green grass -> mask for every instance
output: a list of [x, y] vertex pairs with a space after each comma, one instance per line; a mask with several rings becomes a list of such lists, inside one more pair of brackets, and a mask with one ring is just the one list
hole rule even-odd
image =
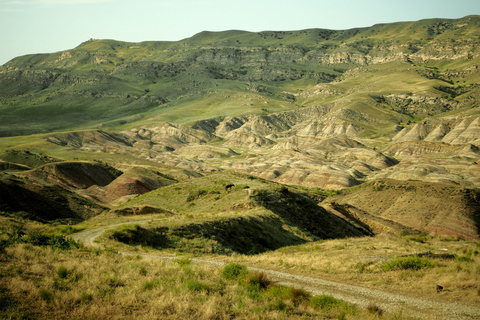
[[410, 269], [415, 270], [419, 270], [427, 268], [432, 268], [437, 264], [427, 258], [423, 258], [416, 256], [411, 257], [398, 257], [390, 261], [385, 261], [380, 267], [383, 271], [400, 270], [408, 270]]
[[239, 264], [233, 263], [227, 265], [223, 268], [223, 272], [222, 274], [225, 279], [230, 280], [243, 280], [248, 272], [248, 270], [246, 266]]

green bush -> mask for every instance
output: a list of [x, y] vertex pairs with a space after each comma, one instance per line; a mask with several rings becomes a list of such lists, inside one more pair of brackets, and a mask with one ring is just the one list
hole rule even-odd
[[154, 288], [159, 285], [159, 281], [158, 279], [154, 279], [150, 281], [146, 281], [143, 286], [143, 290], [145, 291], [150, 290]]
[[427, 238], [425, 237], [421, 237], [421, 236], [419, 237], [410, 237], [409, 240], [421, 243], [425, 243], [427, 242]]
[[457, 256], [456, 259], [457, 262], [472, 262], [475, 260], [472, 257], [473, 252], [474, 251], [470, 250], [463, 256]]
[[248, 273], [248, 271], [247, 266], [239, 264], [233, 263], [226, 265], [223, 269], [223, 277], [228, 280], [243, 280]]
[[173, 262], [178, 264], [179, 265], [183, 267], [184, 266], [190, 265], [191, 263], [191, 259], [187, 257], [183, 258], [178, 258], [173, 260]]
[[66, 267], [64, 266], [60, 266], [57, 270], [57, 274], [59, 278], [64, 279], [66, 279], [68, 275], [68, 271]]
[[346, 302], [342, 300], [335, 298], [330, 295], [320, 295], [311, 298], [310, 301], [312, 305], [315, 309], [320, 310], [327, 312], [333, 309], [342, 309], [349, 312], [351, 314], [355, 314], [356, 308], [350, 305]]
[[62, 235], [48, 235], [40, 233], [34, 233], [29, 236], [23, 237], [19, 239], [20, 242], [25, 243], [29, 243], [33, 245], [40, 246], [49, 246], [63, 250], [67, 250], [75, 248], [80, 248], [82, 245], [71, 238], [68, 238]]
[[198, 198], [203, 195], [208, 194], [208, 191], [203, 189], [200, 189], [194, 192], [190, 192], [188, 196], [187, 197], [186, 201], [189, 202], [190, 202]]
[[268, 308], [271, 310], [285, 311], [288, 307], [288, 305], [282, 300], [274, 300], [274, 301], [269, 303]]
[[194, 291], [204, 291], [209, 292], [211, 291], [211, 287], [207, 284], [201, 282], [195, 279], [189, 279], [188, 281], [187, 279], [186, 285], [187, 289]]
[[398, 257], [390, 261], [384, 262], [380, 267], [383, 271], [388, 271], [397, 269], [404, 270], [410, 269], [417, 270], [428, 268], [433, 268], [435, 265], [435, 263], [426, 258], [421, 258], [417, 256], [412, 256], [408, 257]]

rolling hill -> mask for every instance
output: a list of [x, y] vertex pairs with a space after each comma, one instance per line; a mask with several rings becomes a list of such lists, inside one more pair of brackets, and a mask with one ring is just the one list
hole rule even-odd
[[[478, 239], [480, 210], [476, 196], [480, 181], [480, 111], [478, 104], [480, 81], [480, 16], [468, 16], [457, 20], [437, 19], [377, 25], [347, 30], [312, 29], [295, 31], [247, 32], [243, 31], [203, 32], [178, 42], [127, 42], [91, 39], [70, 50], [48, 54], [34, 54], [16, 58], [0, 67], [0, 149], [2, 194], [0, 208], [6, 214], [18, 213], [42, 221], [81, 221], [100, 214], [129, 215], [148, 213], [198, 216], [199, 221], [216, 212], [216, 206], [225, 207], [219, 217], [192, 225], [184, 222], [171, 227], [171, 236], [217, 227], [227, 234], [229, 225], [244, 224], [256, 228], [270, 224], [278, 227], [266, 233], [278, 235], [257, 248], [261, 251], [303, 241], [378, 233], [399, 234], [403, 231]], [[230, 196], [241, 192], [245, 199], [237, 203], [223, 196], [222, 184], [230, 183], [232, 179], [263, 182], [250, 192], [235, 190]], [[222, 239], [215, 239], [224, 250], [249, 251]], [[178, 189], [190, 191], [179, 199], [161, 203]], [[206, 198], [200, 191], [214, 180], [217, 188]], [[68, 203], [63, 214], [47, 213], [43, 208], [51, 207], [62, 213], [62, 203]], [[26, 194], [39, 204], [34, 208], [19, 196]], [[228, 214], [241, 208], [242, 214], [232, 218]], [[280, 242], [282, 232], [287, 232], [289, 241]], [[330, 223], [322, 224], [317, 217], [328, 217]], [[117, 236], [127, 242], [136, 236]], [[196, 201], [186, 201], [190, 194]]]

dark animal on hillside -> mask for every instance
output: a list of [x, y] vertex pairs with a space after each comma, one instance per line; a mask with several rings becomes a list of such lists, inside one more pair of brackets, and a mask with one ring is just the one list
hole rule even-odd
[[443, 287], [439, 285], [436, 285], [436, 289], [437, 293], [442, 291], [443, 289]]
[[236, 186], [233, 184], [228, 184], [230, 185], [226, 185], [225, 188], [226, 191], [230, 191], [232, 187]]

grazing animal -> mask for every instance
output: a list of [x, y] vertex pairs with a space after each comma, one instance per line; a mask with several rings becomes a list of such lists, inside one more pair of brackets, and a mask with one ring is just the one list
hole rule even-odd
[[443, 289], [443, 287], [439, 285], [436, 285], [436, 289], [437, 293], [442, 291]]
[[233, 184], [229, 184], [225, 186], [225, 190], [228, 191], [230, 191], [232, 187], [236, 186]]

